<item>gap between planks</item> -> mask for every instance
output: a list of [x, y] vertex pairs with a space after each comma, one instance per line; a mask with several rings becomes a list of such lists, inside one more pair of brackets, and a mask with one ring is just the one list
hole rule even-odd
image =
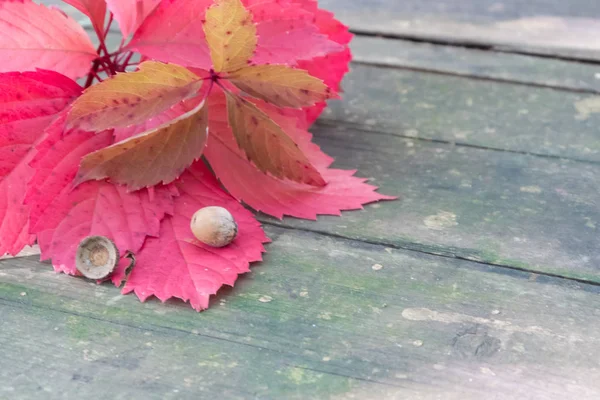
[[[0, 306], [4, 305], [8, 305], [22, 309], [31, 308], [46, 311], [50, 311], [62, 314], [100, 322], [116, 326], [137, 330], [141, 332], [151, 332], [156, 333], [162, 330], [170, 332], [176, 332], [182, 334], [192, 335], [215, 341], [228, 343], [254, 349], [260, 351], [265, 351], [278, 353], [287, 356], [298, 356], [291, 353], [287, 353], [279, 349], [266, 347], [248, 343], [242, 340], [239, 341], [217, 336], [154, 323], [149, 326], [140, 326], [135, 324], [131, 324], [105, 318], [100, 318], [95, 316], [84, 314], [74, 311], [69, 311], [52, 307], [27, 304], [0, 296]], [[305, 366], [288, 363], [283, 364], [295, 368], [304, 369], [333, 376], [343, 377], [362, 382], [367, 382], [389, 387], [396, 387], [400, 388], [404, 386], [388, 382], [372, 379], [336, 372], [315, 368], [309, 368]], [[343, 368], [345, 367], [333, 364], [329, 364], [333, 368]]]
[[[513, 266], [507, 264], [488, 262], [475, 259], [474, 257], [462, 256], [442, 247], [438, 248], [430, 245], [425, 245], [414, 242], [407, 241], [401, 244], [379, 240], [372, 240], [356, 238], [317, 229], [298, 227], [288, 225], [284, 222], [274, 222], [271, 220], [266, 220], [257, 215], [257, 218], [261, 224], [291, 231], [305, 232], [335, 239], [343, 240], [356, 243], [361, 243], [417, 253], [445, 259], [455, 259], [479, 265], [499, 268], [509, 270], [529, 273], [535, 276], [541, 276], [563, 280], [596, 287], [600, 287], [600, 282], [593, 281], [574, 277], [568, 277], [563, 275]], [[14, 257], [6, 256], [0, 258], [0, 262], [12, 259], [28, 257], [32, 257], [40, 254], [39, 247], [36, 245], [26, 249], [21, 253]], [[162, 327], [160, 328], [171, 329], [176, 328]], [[83, 316], [76, 313], [73, 315]], [[208, 336], [215, 339], [220, 338]], [[56, 311], [65, 312], [60, 310], [53, 310]]]
[[491, 151], [495, 152], [516, 154], [555, 160], [563, 160], [594, 165], [600, 165], [599, 161], [590, 160], [573, 157], [548, 154], [526, 151], [509, 149], [473, 144], [457, 141], [450, 141], [441, 139], [404, 135], [392, 132], [391, 126], [388, 131], [386, 126], [378, 126], [376, 130], [373, 127], [341, 120], [320, 117], [314, 125], [328, 127], [345, 127], [361, 131], [370, 134], [382, 135], [430, 143], [442, 144], [451, 146], [462, 147], [486, 151]]
[[539, 52], [524, 50], [520, 50], [507, 45], [485, 44], [477, 41], [446, 39], [422, 36], [417, 34], [397, 33], [385, 33], [373, 30], [359, 29], [352, 29], [351, 27], [350, 32], [357, 36], [372, 37], [388, 39], [410, 41], [410, 42], [430, 44], [487, 51], [506, 54], [510, 54], [525, 55], [533, 57], [574, 62], [583, 64], [596, 65], [600, 65], [600, 60], [581, 57], [556, 54], [550, 54]]
[[378, 68], [395, 69], [434, 74], [439, 75], [456, 77], [474, 80], [484, 81], [538, 88], [549, 89], [573, 93], [592, 94], [596, 95], [600, 94], [600, 90], [589, 88], [577, 88], [561, 85], [546, 84], [522, 80], [477, 75], [468, 73], [463, 73], [439, 69], [409, 66], [398, 63], [388, 63], [375, 61], [371, 61], [366, 58], [360, 58], [355, 56], [351, 64], [370, 66]]
[[454, 259], [468, 262], [480, 265], [522, 272], [529, 273], [535, 276], [543, 276], [577, 283], [596, 287], [600, 287], [600, 282], [593, 281], [580, 278], [569, 277], [557, 274], [513, 266], [506, 264], [489, 262], [478, 260], [472, 257], [462, 256], [444, 249], [408, 241], [402, 244], [377, 240], [360, 239], [316, 229], [297, 227], [288, 225], [283, 222], [280, 223], [258, 218], [262, 224], [288, 230], [293, 230], [316, 234], [336, 239], [345, 240], [352, 242], [360, 243], [413, 252], [446, 259]]

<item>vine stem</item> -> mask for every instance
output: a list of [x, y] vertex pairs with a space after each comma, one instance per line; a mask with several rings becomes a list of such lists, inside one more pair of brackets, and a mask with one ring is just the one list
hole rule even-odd
[[106, 42], [114, 17], [112, 13], [110, 13], [109, 20], [107, 24], [103, 35], [98, 34], [98, 38], [100, 42], [97, 51], [99, 57], [94, 60], [86, 81], [84, 87], [86, 88], [90, 87], [95, 79], [102, 82], [102, 78], [99, 76], [99, 72], [104, 72], [110, 74], [116, 73], [114, 64], [110, 57], [120, 52], [111, 53], [110, 54], [106, 46]]
[[[97, 73], [100, 66], [100, 62], [99, 59], [97, 59], [93, 61], [93, 63], [92, 68], [88, 75], [84, 88], [86, 88], [90, 87]], [[100, 51], [100, 50], [101, 49], [97, 50]]]
[[129, 63], [134, 54], [133, 52], [130, 52], [128, 56], [125, 59], [122, 66], [124, 70], [128, 65], [129, 67]]
[[100, 82], [104, 81], [103, 80], [99, 75], [98, 72], [92, 71], [91, 74], [93, 74], [94, 78], [98, 80]]

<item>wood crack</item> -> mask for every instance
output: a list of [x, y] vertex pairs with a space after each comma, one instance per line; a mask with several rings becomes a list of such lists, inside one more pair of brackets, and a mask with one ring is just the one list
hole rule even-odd
[[542, 153], [521, 150], [517, 150], [473, 144], [464, 142], [413, 136], [400, 134], [389, 131], [383, 130], [387, 127], [379, 127], [376, 129], [366, 126], [345, 121], [321, 117], [314, 126], [333, 127], [337, 127], [341, 126], [371, 134], [375, 134], [389, 136], [423, 142], [434, 143], [481, 150], [507, 153], [523, 155], [555, 160], [561, 160], [594, 165], [600, 165], [600, 162], [586, 159]]
[[[45, 307], [33, 304], [29, 304], [0, 296], [0, 305], [4, 304], [23, 309], [30, 308], [47, 311], [51, 311], [66, 315], [78, 317], [118, 326], [133, 329], [142, 332], [149, 332], [158, 333], [162, 330], [183, 334], [199, 336], [204, 338], [233, 344], [251, 348], [261, 351], [266, 351], [278, 353], [285, 357], [291, 357], [302, 358], [301, 356], [288, 353], [281, 350], [256, 345], [241, 341], [237, 341], [213, 335], [203, 334], [203, 333], [188, 331], [183, 329], [157, 324], [151, 324], [150, 326], [142, 327], [138, 325], [125, 323], [124, 322], [101, 318], [92, 315], [45, 306]], [[402, 387], [390, 383], [346, 374], [301, 366], [289, 363], [282, 363], [290, 367], [312, 371], [333, 376], [341, 377], [359, 381], [373, 383], [385, 386]], [[331, 364], [332, 368], [337, 366]]]
[[403, 65], [399, 63], [389, 63], [374, 61], [370, 61], [366, 58], [362, 59], [358, 55], [352, 60], [352, 64], [368, 66], [379, 68], [410, 71], [462, 78], [473, 80], [523, 86], [537, 88], [554, 90], [572, 93], [589, 94], [597, 95], [600, 94], [600, 90], [589, 88], [577, 88], [568, 86], [547, 84], [522, 80], [477, 75], [468, 73], [453, 72], [451, 71], [432, 68], [414, 67]]
[[600, 286], [600, 282], [581, 278], [565, 276], [563, 275], [515, 266], [508, 264], [491, 262], [475, 259], [477, 255], [469, 256], [470, 251], [466, 249], [449, 249], [441, 247], [426, 245], [408, 241], [402, 242], [388, 242], [384, 240], [372, 240], [347, 236], [318, 229], [305, 228], [288, 225], [283, 222], [277, 222], [259, 217], [260, 222], [263, 224], [288, 230], [292, 230], [316, 234], [336, 239], [346, 240], [361, 243], [423, 254], [431, 256], [464, 261], [484, 266], [498, 268], [532, 274], [535, 276], [540, 276], [593, 286], [596, 292]]
[[388, 39], [403, 40], [418, 43], [422, 43], [479, 50], [498, 53], [524, 55], [540, 58], [574, 62], [583, 64], [596, 65], [600, 65], [600, 61], [583, 57], [568, 56], [555, 54], [546, 54], [534, 51], [522, 50], [506, 45], [501, 45], [487, 44], [475, 41], [441, 38], [424, 37], [417, 34], [399, 33], [386, 33], [373, 30], [351, 28], [350, 32], [357, 36], [372, 37]]

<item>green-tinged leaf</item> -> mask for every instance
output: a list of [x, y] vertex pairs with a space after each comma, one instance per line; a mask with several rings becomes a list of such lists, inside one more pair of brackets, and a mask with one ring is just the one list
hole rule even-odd
[[78, 99], [74, 103], [67, 121], [68, 128], [77, 127], [84, 130], [95, 131], [132, 126], [144, 122], [148, 119], [163, 112], [179, 102], [196, 94], [202, 86], [203, 82], [199, 77], [184, 67], [152, 61], [141, 63], [139, 70], [135, 72], [118, 74], [114, 77], [91, 87]]
[[136, 190], [162, 183], [167, 184], [178, 178], [184, 170], [202, 155], [207, 139], [207, 109], [203, 102], [193, 109], [174, 120], [155, 129], [140, 134], [90, 154], [83, 158], [76, 180], [76, 184], [91, 180], [98, 179], [110, 178], [112, 182], [127, 185], [130, 190]]
[[252, 20], [252, 15], [244, 6], [240, 0], [216, 0], [215, 4], [207, 10], [204, 28], [215, 72], [231, 72], [247, 66], [254, 53], [257, 43], [256, 27]]
[[240, 89], [254, 97], [264, 100], [280, 107], [287, 107], [298, 108], [310, 106], [336, 96], [323, 81], [310, 75], [305, 70], [295, 69], [282, 65], [260, 65], [247, 67], [231, 73], [228, 77], [231, 82]]
[[284, 130], [265, 113], [249, 101], [230, 92], [226, 92], [229, 123], [239, 146], [247, 156], [261, 171], [269, 173], [278, 178], [286, 178], [298, 182], [316, 186], [324, 186], [326, 182], [293, 140], [286, 134]]

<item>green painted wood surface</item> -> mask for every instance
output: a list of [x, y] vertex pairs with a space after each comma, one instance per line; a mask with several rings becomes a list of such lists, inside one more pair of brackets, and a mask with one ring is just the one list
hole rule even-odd
[[321, 7], [342, 12], [358, 12], [368, 10], [372, 13], [381, 10], [387, 11], [391, 16], [402, 15], [420, 16], [425, 15], [435, 15], [441, 17], [451, 17], [467, 21], [468, 20], [500, 21], [510, 19], [533, 17], [540, 15], [546, 15], [560, 17], [600, 18], [600, 4], [586, 0], [571, 0], [567, 2], [559, 0], [538, 0], [526, 2], [519, 0], [484, 0], [472, 1], [450, 0], [429, 0], [425, 1], [413, 0], [396, 1], [392, 0], [355, 0], [344, 4], [337, 0], [321, 0], [319, 3]]
[[[120, 297], [118, 289], [52, 273], [49, 266], [28, 258], [0, 262], [0, 315], [3, 324], [0, 333], [0, 398], [92, 398], [96, 399], [141, 398], [157, 399], [228, 398], [292, 399], [361, 398], [479, 399], [491, 392], [503, 399], [558, 399], [566, 393], [581, 400], [600, 396], [598, 348], [600, 300], [597, 287], [512, 271], [456, 260], [294, 231], [269, 228], [268, 233], [275, 239], [266, 262], [255, 267], [233, 290], [224, 291], [209, 310], [199, 314], [177, 302], [140, 304], [133, 296]], [[271, 302], [260, 302], [262, 296], [271, 296]], [[375, 263], [384, 267], [374, 271]]]
[[[371, 177], [384, 193], [400, 196], [400, 200], [366, 207], [366, 211], [345, 213], [343, 217], [320, 217], [317, 223], [289, 218], [283, 221], [284, 225], [409, 248], [452, 257], [457, 257], [600, 282], [600, 260], [598, 230], [600, 214], [597, 204], [600, 197], [600, 165], [596, 164], [483, 149], [399, 137], [394, 135], [321, 124], [314, 132], [317, 144], [338, 160], [335, 165], [342, 168], [358, 168], [360, 176]], [[265, 222], [280, 224], [275, 219], [264, 217]]]
[[600, 161], [600, 142], [598, 132], [600, 124], [600, 97], [592, 94], [576, 93], [524, 85], [476, 80], [460, 77], [355, 64], [343, 84], [344, 101], [332, 101], [323, 118], [343, 123], [348, 122], [366, 129], [381, 131], [403, 136], [417, 137], [497, 149], [564, 157], [595, 162]]
[[488, 0], [472, 1], [438, 0], [431, 1], [411, 0], [402, 1], [392, 0], [321, 0], [320, 6], [333, 12], [356, 32], [462, 45], [468, 45], [505, 51], [578, 58], [588, 60], [600, 60], [600, 48], [596, 39], [600, 30], [600, 7], [598, 3], [585, 0], [570, 1], [550, 0], [525, 2], [520, 0]]
[[600, 68], [596, 65], [517, 54], [500, 53], [461, 47], [446, 46], [377, 37], [370, 37], [357, 35], [350, 44], [354, 57], [354, 62], [396, 68], [411, 69], [478, 78], [520, 83], [597, 94], [600, 90]]
[[[200, 398], [263, 399], [442, 399], [447, 400], [600, 398], [598, 251], [600, 140], [598, 135], [600, 100], [591, 93], [598, 88], [593, 66], [540, 58], [360, 37], [352, 45], [361, 64], [388, 64], [391, 69], [355, 64], [345, 84], [345, 101], [335, 103], [315, 129], [316, 141], [337, 158], [336, 166], [360, 169], [360, 175], [370, 177], [384, 192], [402, 196], [399, 201], [368, 206], [366, 210], [311, 222], [262, 218], [273, 241], [265, 260], [232, 289], [223, 290], [201, 315], [178, 302], [140, 304], [133, 296], [121, 296], [115, 287], [54, 274], [48, 266], [29, 258], [0, 261], [0, 399], [196, 399]], [[511, 27], [511, 37], [499, 22], [540, 15], [540, 9], [559, 17], [595, 16], [590, 2], [523, 2], [373, 1], [342, 2], [325, 0], [320, 5], [339, 11], [355, 28], [453, 42], [508, 45], [510, 51], [550, 52], [595, 59], [589, 50], [547, 48], [535, 38], [542, 26], [554, 30], [551, 20]], [[581, 44], [588, 45], [593, 35], [579, 35]], [[595, 26], [579, 21], [584, 34]], [[441, 72], [397, 70], [396, 66]], [[564, 91], [530, 86], [562, 86]], [[524, 84], [506, 84], [493, 79], [518, 81]]]

